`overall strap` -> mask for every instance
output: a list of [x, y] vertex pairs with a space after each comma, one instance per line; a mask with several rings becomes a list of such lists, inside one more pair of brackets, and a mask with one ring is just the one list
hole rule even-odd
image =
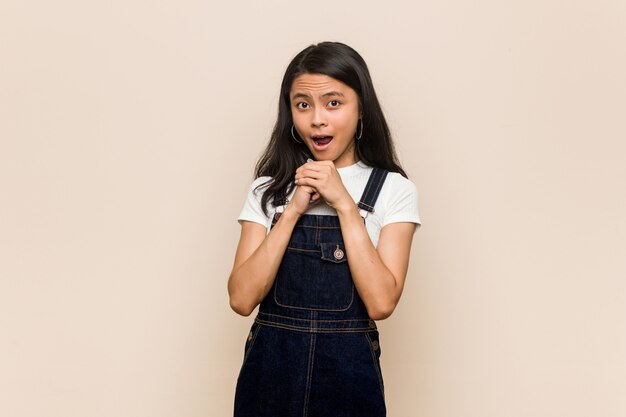
[[358, 205], [362, 217], [365, 218], [367, 214], [373, 212], [375, 204], [387, 175], [388, 171], [375, 167], [372, 171]]
[[273, 225], [278, 219], [284, 211], [285, 208], [289, 201], [287, 195], [287, 189], [288, 188], [284, 187], [279, 190], [273, 195], [272, 202], [272, 206], [276, 209], [274, 217], [272, 221]]

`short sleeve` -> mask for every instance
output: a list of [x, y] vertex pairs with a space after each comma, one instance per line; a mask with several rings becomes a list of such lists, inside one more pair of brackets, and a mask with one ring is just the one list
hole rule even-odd
[[241, 212], [238, 218], [238, 222], [249, 221], [261, 224], [262, 225], [267, 228], [269, 224], [270, 217], [263, 212], [261, 201], [263, 193], [266, 187], [262, 186], [258, 188], [257, 187], [267, 182], [271, 177], [259, 177], [250, 186], [247, 197]]
[[404, 222], [416, 223], [418, 227], [421, 223], [419, 216], [418, 203], [418, 192], [416, 186], [409, 180], [399, 174], [395, 174], [390, 182], [389, 197], [388, 203], [386, 208], [382, 226], [393, 223]]

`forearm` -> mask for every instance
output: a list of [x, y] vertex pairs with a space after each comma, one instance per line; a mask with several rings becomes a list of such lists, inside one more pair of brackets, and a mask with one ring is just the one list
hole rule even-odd
[[262, 242], [248, 258], [234, 268], [229, 278], [228, 287], [231, 306], [237, 313], [248, 316], [263, 299], [271, 288], [294, 227], [300, 215], [288, 207]]
[[379, 320], [388, 317], [393, 311], [398, 302], [402, 290], [402, 286], [383, 262], [372, 242], [367, 232], [363, 220], [355, 204], [350, 204], [344, 208], [337, 209], [349, 266], [354, 284], [360, 296], [364, 303], [371, 318]]

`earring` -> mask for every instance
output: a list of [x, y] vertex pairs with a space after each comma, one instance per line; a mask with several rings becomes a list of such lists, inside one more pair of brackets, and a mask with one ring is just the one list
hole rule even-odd
[[[363, 133], [363, 125], [362, 118], [359, 118], [359, 123], [361, 127], [360, 132], [357, 136], [356, 135], [355, 138], [358, 142], [361, 138]], [[358, 129], [358, 125], [357, 124], [357, 129], [355, 131], [355, 136]]]
[[297, 139], [295, 134], [294, 131], [294, 126], [292, 123], [291, 131], [291, 135], [295, 142], [300, 143], [300, 144], [303, 143], [302, 141]]

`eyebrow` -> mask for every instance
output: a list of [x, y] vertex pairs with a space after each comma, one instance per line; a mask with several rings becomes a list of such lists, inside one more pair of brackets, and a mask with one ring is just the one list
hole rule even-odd
[[[344, 94], [338, 91], [330, 91], [320, 96], [321, 98], [325, 98], [329, 97], [334, 96], [344, 97]], [[310, 95], [306, 94], [307, 93], [298, 92], [292, 96], [292, 100], [300, 98], [310, 98]]]

